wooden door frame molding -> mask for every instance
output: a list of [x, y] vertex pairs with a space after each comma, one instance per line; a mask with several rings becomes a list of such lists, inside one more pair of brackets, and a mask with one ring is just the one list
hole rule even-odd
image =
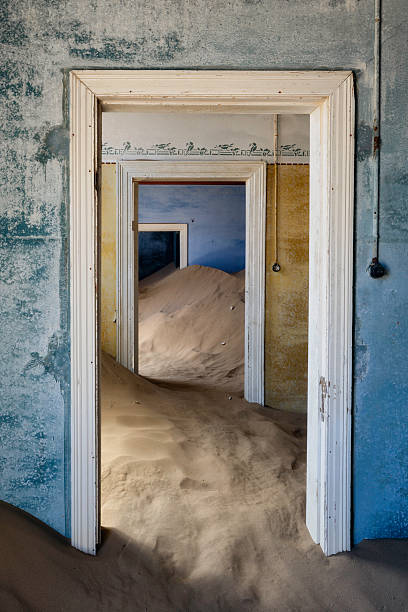
[[75, 70], [70, 73], [70, 250], [71, 294], [71, 545], [95, 555], [99, 536], [99, 505], [98, 308], [98, 169], [100, 142], [100, 110], [124, 110], [132, 106], [142, 110], [159, 110], [240, 113], [306, 113], [311, 115], [310, 200], [310, 250], [307, 497], [307, 525], [312, 536], [327, 555], [350, 549], [351, 477], [351, 407], [353, 244], [354, 170], [354, 95], [353, 76], [350, 71], [231, 71], [209, 70], [198, 71], [168, 70]]
[[133, 371], [137, 370], [136, 364], [137, 332], [134, 328], [134, 321], [137, 320], [136, 276], [133, 264], [135, 260], [134, 251], [134, 233], [132, 229], [134, 222], [135, 200], [135, 185], [143, 181], [193, 182], [203, 180], [216, 183], [223, 181], [245, 183], [246, 191], [246, 230], [245, 251], [246, 257], [245, 280], [245, 381], [244, 386], [245, 400], [263, 405], [264, 401], [264, 338], [265, 264], [266, 178], [266, 162], [226, 161], [158, 161], [128, 160], [117, 162], [117, 299], [117, 360], [125, 367]]
[[179, 232], [180, 236], [180, 245], [179, 268], [184, 270], [188, 265], [188, 223], [138, 223], [138, 232]]

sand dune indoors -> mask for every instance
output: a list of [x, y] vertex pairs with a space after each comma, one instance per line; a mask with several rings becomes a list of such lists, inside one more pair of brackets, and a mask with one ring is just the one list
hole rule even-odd
[[275, 564], [287, 540], [302, 544], [300, 534], [304, 535], [305, 427], [302, 417], [285, 417], [286, 427], [272, 419], [274, 415], [242, 400], [244, 347], [244, 274], [234, 276], [213, 268], [193, 266], [180, 271], [170, 266], [141, 283], [139, 304], [140, 372], [151, 380], [133, 376], [105, 355], [102, 373], [102, 520], [104, 525], [119, 529], [145, 548], [156, 552], [169, 579], [187, 584], [223, 577], [228, 585], [207, 600], [207, 609], [213, 609], [217, 600], [227, 602], [233, 593], [249, 608], [268, 605], [271, 584], [269, 570], [260, 567], [261, 558]]
[[237, 597], [249, 609], [267, 604], [272, 586], [269, 569], [265, 565], [278, 563], [287, 542], [297, 543], [301, 550], [312, 548], [303, 528], [304, 506], [304, 457], [305, 443], [303, 422], [286, 417], [284, 425], [274, 422], [270, 415], [236, 396], [231, 397], [222, 391], [169, 383], [159, 386], [128, 373], [106, 356], [103, 363], [102, 394], [103, 399], [102, 430], [102, 523], [126, 533], [135, 543], [157, 554], [169, 580], [188, 585], [212, 580], [225, 582], [218, 593], [211, 595], [201, 609], [216, 609], [217, 600], [227, 602], [229, 597]]
[[364, 542], [351, 553], [325, 559], [318, 545], [312, 542], [305, 525], [305, 418], [298, 414], [282, 413], [247, 403], [242, 397], [244, 307], [242, 274], [232, 276], [211, 268], [193, 267], [182, 271], [167, 269], [142, 283], [140, 306], [141, 372], [150, 379], [130, 373], [107, 355], [102, 354], [102, 509], [103, 543], [95, 559], [78, 552], [45, 526], [6, 505], [0, 503], [2, 557], [8, 560], [0, 565], [0, 611], [13, 611], [200, 612], [345, 611], [405, 610], [408, 598], [406, 542]]
[[182, 270], [169, 266], [140, 282], [139, 312], [139, 373], [144, 376], [187, 383], [198, 382], [211, 387], [224, 388], [230, 391], [242, 391], [244, 370], [244, 319], [245, 313], [244, 296], [245, 284], [244, 271], [233, 276], [220, 270], [202, 266], [191, 266]]

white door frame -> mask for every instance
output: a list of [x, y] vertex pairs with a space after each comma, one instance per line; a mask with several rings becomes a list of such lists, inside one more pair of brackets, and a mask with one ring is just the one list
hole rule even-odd
[[188, 265], [188, 223], [138, 223], [138, 232], [179, 232], [180, 247], [179, 264], [179, 268], [184, 270]]
[[152, 161], [129, 160], [117, 162], [117, 350], [117, 361], [132, 371], [137, 371], [137, 327], [134, 322], [138, 320], [137, 309], [137, 275], [135, 271], [136, 264], [134, 227], [137, 204], [137, 184], [142, 181], [167, 181], [176, 183], [182, 181], [230, 182], [245, 183], [246, 189], [246, 238], [245, 243], [246, 255], [245, 278], [245, 362], [244, 388], [245, 400], [263, 405], [264, 401], [264, 315], [265, 293], [265, 231], [266, 209], [266, 162], [218, 161]]
[[237, 113], [307, 113], [311, 115], [309, 325], [307, 501], [307, 525], [312, 536], [327, 555], [350, 549], [352, 301], [353, 272], [354, 128], [354, 97], [353, 76], [350, 71], [231, 71], [209, 70], [198, 71], [168, 70], [79, 70], [70, 72], [70, 196], [71, 346], [71, 478], [72, 482], [71, 535], [72, 545], [85, 552], [95, 554], [99, 536], [98, 341], [98, 186], [97, 171], [99, 158], [101, 110], [137, 109]]

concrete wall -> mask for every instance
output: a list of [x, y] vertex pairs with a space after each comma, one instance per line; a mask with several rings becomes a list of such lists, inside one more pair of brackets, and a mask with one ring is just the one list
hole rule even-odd
[[68, 71], [73, 68], [165, 68], [298, 69], [353, 69], [356, 79], [357, 115], [354, 309], [353, 446], [353, 539], [407, 535], [408, 497], [407, 493], [408, 377], [407, 367], [408, 329], [407, 307], [408, 295], [406, 256], [408, 245], [408, 175], [405, 151], [408, 147], [408, 100], [406, 93], [408, 70], [404, 52], [408, 27], [404, 0], [383, 2], [381, 197], [381, 257], [389, 273], [381, 280], [369, 279], [366, 269], [371, 256], [372, 208], [373, 38], [373, 2], [369, 0], [311, 0], [306, 3], [300, 0], [234, 0], [228, 3], [218, 0], [153, 0], [149, 3], [132, 0], [95, 0], [85, 3], [79, 0], [38, 0], [5, 2], [0, 5], [1, 29], [0, 111], [1, 115], [0, 213], [1, 385], [0, 437], [1, 497], [27, 510], [68, 536], [70, 532], [69, 449], [70, 445], [69, 306]]
[[273, 272], [272, 267], [275, 261], [274, 165], [268, 165], [267, 180], [266, 266], [265, 327], [265, 405], [275, 408], [300, 412], [307, 412], [307, 354], [308, 332], [308, 302], [309, 178], [309, 165], [277, 165], [277, 190], [277, 232], [278, 260], [281, 267], [280, 272]]

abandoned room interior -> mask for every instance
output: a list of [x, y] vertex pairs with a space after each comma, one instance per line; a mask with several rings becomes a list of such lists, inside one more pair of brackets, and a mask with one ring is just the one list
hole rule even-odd
[[[255, 539], [261, 542], [266, 531], [272, 534], [285, 529], [290, 511], [282, 499], [287, 496], [303, 518], [305, 475], [296, 469], [305, 459], [305, 415], [307, 408], [308, 212], [309, 122], [308, 115], [236, 115], [116, 113], [102, 114], [101, 241], [101, 501], [102, 525], [116, 526], [147, 547], [157, 547], [161, 554], [184, 564], [193, 563], [190, 533], [202, 533], [201, 555], [214, 546], [214, 538], [238, 540], [243, 521], [253, 529]], [[265, 404], [270, 410], [262, 412], [244, 400], [245, 359], [244, 355], [245, 315], [246, 186], [241, 182], [218, 182], [210, 168], [223, 172], [223, 163], [249, 159], [265, 165], [266, 214], [265, 255], [269, 281], [265, 297]], [[117, 325], [129, 316], [122, 312], [119, 275], [126, 275], [130, 261], [124, 261], [125, 274], [118, 269], [121, 259], [117, 242], [122, 234], [118, 182], [119, 165], [124, 157], [136, 178], [142, 161], [147, 174], [165, 158], [170, 169], [183, 173], [183, 162], [194, 156], [195, 176], [202, 174], [206, 182], [170, 182], [156, 170], [156, 182], [132, 179], [134, 252], [133, 287], [136, 349], [130, 369], [139, 374], [138, 382], [118, 365], [122, 356]], [[184, 228], [186, 259], [180, 267], [173, 228]], [[225, 506], [241, 507], [234, 523], [226, 525]], [[218, 554], [212, 554], [211, 563], [224, 567], [225, 551], [222, 543]], [[271, 504], [283, 507], [270, 532]], [[284, 487], [284, 476], [272, 477], [277, 469], [294, 475]], [[271, 278], [279, 253], [280, 279]], [[279, 418], [277, 409], [289, 411], [287, 420]], [[205, 537], [205, 525], [209, 520], [213, 528]], [[296, 530], [296, 518], [289, 529]], [[204, 561], [197, 558], [198, 570]]]
[[237, 1], [122, 3], [119, 10], [106, 0], [66, 2], [62, 13], [52, 1], [36, 0], [29, 6], [18, 0], [0, 9], [2, 148], [2, 198], [0, 223], [2, 348], [0, 422], [1, 610], [121, 610], [201, 612], [295, 610], [405, 610], [408, 597], [407, 341], [406, 202], [407, 95], [407, 67], [400, 57], [407, 26], [400, 19], [402, 1], [297, 2]]

